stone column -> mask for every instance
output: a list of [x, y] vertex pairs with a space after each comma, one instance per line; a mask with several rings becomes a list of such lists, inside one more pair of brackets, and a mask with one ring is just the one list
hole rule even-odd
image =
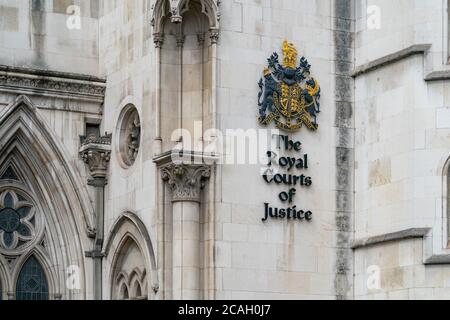
[[156, 84], [155, 91], [155, 102], [156, 106], [155, 121], [155, 127], [156, 131], [154, 149], [154, 154], [160, 154], [162, 151], [161, 121], [161, 52], [164, 41], [164, 35], [161, 33], [156, 33], [153, 35], [155, 47], [155, 65], [156, 69], [155, 84]]
[[199, 300], [201, 297], [200, 278], [200, 269], [201, 265], [200, 256], [200, 199], [201, 191], [204, 187], [211, 174], [211, 170], [209, 166], [205, 165], [195, 165], [175, 164], [171, 163], [160, 168], [162, 178], [167, 184], [172, 192], [173, 213], [172, 264], [172, 283], [173, 299], [180, 300]]
[[[183, 88], [183, 50], [186, 36], [181, 33], [176, 35], [176, 40], [178, 51], [178, 62], [179, 66], [178, 83], [178, 113], [179, 141], [182, 142], [183, 116], [183, 93], [184, 95]], [[180, 28], [180, 29], [182, 33], [181, 26]]]
[[211, 99], [212, 121], [212, 129], [218, 129], [218, 125], [217, 112], [218, 114], [217, 105], [217, 70], [218, 66], [217, 53], [217, 48], [220, 34], [218, 29], [211, 28], [210, 30], [211, 52]]
[[92, 178], [88, 180], [88, 185], [94, 187], [96, 191], [95, 202], [96, 224], [94, 236], [95, 237], [92, 251], [86, 252], [86, 257], [94, 259], [93, 282], [93, 288], [94, 300], [102, 300], [102, 260], [104, 256], [102, 252], [104, 239], [104, 189], [107, 184], [107, 172], [109, 164], [111, 151], [111, 135], [106, 135], [102, 137], [91, 136], [86, 138], [82, 137], [81, 147], [79, 152], [83, 161], [88, 165], [89, 171]]

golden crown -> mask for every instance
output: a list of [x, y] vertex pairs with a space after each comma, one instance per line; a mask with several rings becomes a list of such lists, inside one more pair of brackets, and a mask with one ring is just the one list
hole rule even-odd
[[286, 68], [291, 68], [295, 69], [297, 66], [297, 60], [298, 52], [294, 45], [286, 40], [285, 40], [283, 44], [283, 66]]

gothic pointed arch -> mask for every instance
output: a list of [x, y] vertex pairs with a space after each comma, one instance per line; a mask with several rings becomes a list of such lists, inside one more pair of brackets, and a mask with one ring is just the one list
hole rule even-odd
[[146, 271], [142, 272], [137, 268], [135, 268], [132, 272], [129, 280], [131, 293], [134, 297], [138, 298], [143, 296], [142, 283], [145, 282], [145, 272]]
[[22, 265], [18, 274], [15, 286], [15, 296], [16, 300], [49, 300], [50, 288], [49, 279], [51, 275], [43, 266], [43, 265], [36, 255], [33, 254], [28, 256]]
[[39, 262], [33, 255], [27, 261], [22, 268], [17, 280], [16, 289], [16, 300], [49, 300], [49, 291], [47, 278], [41, 264]]
[[[43, 300], [51, 299], [52, 300], [60, 296], [57, 292], [58, 283], [56, 267], [53, 264], [52, 259], [48, 255], [44, 248], [37, 246], [37, 247], [18, 258], [14, 265], [12, 266], [11, 281], [9, 291], [14, 293], [16, 297], [21, 288], [19, 287], [20, 278], [27, 266], [27, 264], [31, 262], [36, 268], [40, 268], [40, 271], [45, 279], [47, 290], [48, 298]], [[33, 300], [32, 298], [23, 300]]]
[[[123, 299], [123, 288], [126, 287], [129, 298], [142, 298], [143, 295], [150, 300], [159, 290], [158, 278], [155, 255], [152, 242], [145, 226], [141, 220], [133, 213], [129, 212], [124, 214], [114, 223], [108, 236], [105, 248], [105, 255], [108, 262], [109, 270], [105, 270], [109, 274], [110, 294], [111, 299]], [[136, 280], [138, 281], [142, 296], [135, 296], [136, 292]]]
[[[0, 254], [12, 255], [18, 261], [33, 249], [48, 274], [50, 297], [77, 298], [85, 299], [84, 249], [89, 243], [88, 235], [93, 225], [93, 209], [86, 189], [81, 182], [79, 174], [65, 154], [63, 147], [42, 118], [30, 99], [25, 96], [20, 96], [0, 114], [0, 192], [7, 192], [15, 194], [17, 199], [20, 195], [33, 206], [35, 221], [35, 230], [22, 239], [30, 240], [31, 246], [20, 244], [16, 233], [10, 232], [16, 236], [13, 244], [5, 247], [5, 242], [0, 241]], [[65, 286], [67, 268], [74, 265], [80, 268], [80, 290], [71, 291]], [[17, 278], [17, 261], [14, 273]], [[13, 288], [12, 279], [8, 287]], [[9, 230], [3, 230], [3, 235]]]

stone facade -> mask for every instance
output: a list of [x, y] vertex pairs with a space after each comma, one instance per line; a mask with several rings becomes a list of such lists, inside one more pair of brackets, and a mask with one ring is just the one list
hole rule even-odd
[[[18, 290], [22, 271], [33, 256], [42, 267], [44, 278], [38, 293], [51, 299], [389, 299], [450, 298], [449, 210], [447, 204], [450, 134], [449, 87], [450, 80], [447, 1], [323, 0], [221, 0], [144, 0], [122, 1], [98, 0], [0, 0], [0, 299], [18, 299], [26, 296]], [[312, 221], [262, 220], [265, 204], [283, 206], [277, 197], [284, 187], [265, 183], [261, 173], [266, 164], [266, 147], [248, 147], [242, 163], [225, 163], [233, 150], [208, 148], [208, 142], [220, 136], [229, 142], [239, 130], [252, 141], [252, 129], [266, 129], [258, 123], [258, 82], [272, 52], [281, 52], [283, 40], [288, 39], [311, 64], [311, 73], [320, 85], [321, 93], [317, 132], [303, 128], [289, 134], [289, 139], [302, 142], [302, 157], [307, 153], [309, 166], [303, 172], [313, 179], [310, 188], [297, 188], [296, 205], [312, 212]], [[256, 157], [264, 159], [261, 164], [250, 160]]]
[[[447, 38], [448, 32], [447, 1], [418, 2], [412, 6], [403, 7], [398, 3], [374, 1], [383, 13], [383, 23], [379, 30], [370, 30], [365, 20], [365, 12], [371, 3], [359, 2], [356, 13], [355, 79], [355, 240], [396, 232], [405, 233], [412, 228], [428, 228], [427, 232], [413, 237], [400, 237], [393, 241], [382, 241], [355, 249], [355, 298], [449, 299], [449, 293], [447, 283], [448, 265], [447, 176], [448, 145], [445, 141], [448, 134], [445, 112], [446, 107], [448, 58]], [[367, 269], [376, 264], [381, 270], [381, 289], [371, 291], [365, 286]], [[402, 12], [402, 19], [398, 19], [399, 8]]]

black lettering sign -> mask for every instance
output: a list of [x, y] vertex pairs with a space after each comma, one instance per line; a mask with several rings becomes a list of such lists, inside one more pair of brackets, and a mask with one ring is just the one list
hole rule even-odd
[[283, 203], [288, 203], [290, 207], [286, 208], [280, 208], [273, 206], [269, 203], [265, 203], [263, 222], [267, 221], [270, 219], [279, 220], [312, 221], [313, 214], [311, 211], [299, 210], [296, 205], [292, 206], [295, 201], [295, 198], [298, 192], [298, 187], [311, 187], [313, 183], [312, 178], [301, 172], [297, 173], [293, 171], [303, 171], [309, 169], [308, 154], [304, 154], [301, 156], [288, 156], [284, 154], [300, 153], [302, 150], [302, 142], [292, 140], [286, 135], [273, 135], [273, 138], [276, 139], [276, 147], [278, 151], [267, 151], [268, 160], [267, 169], [262, 176], [264, 181], [269, 185], [282, 186], [287, 186], [289, 189], [280, 193], [278, 198]]

